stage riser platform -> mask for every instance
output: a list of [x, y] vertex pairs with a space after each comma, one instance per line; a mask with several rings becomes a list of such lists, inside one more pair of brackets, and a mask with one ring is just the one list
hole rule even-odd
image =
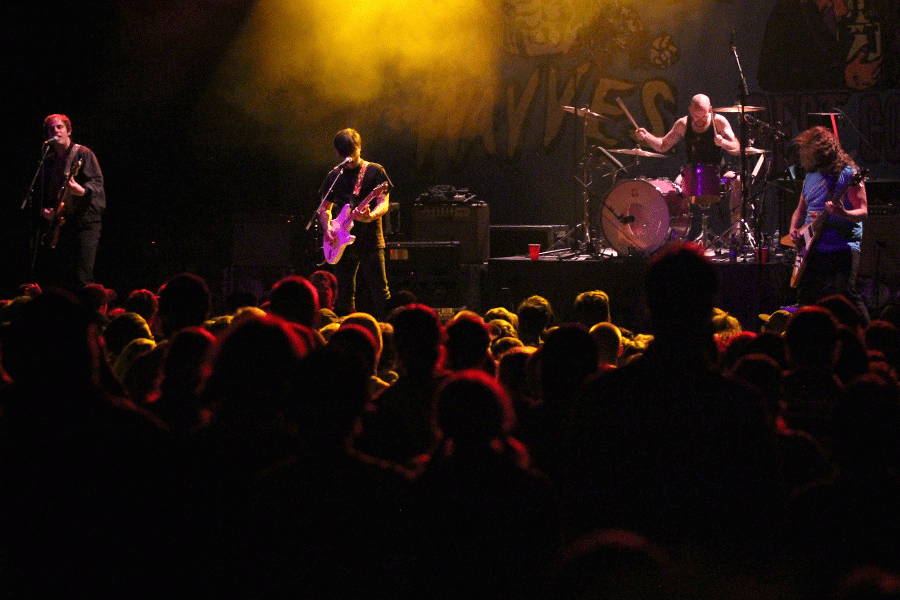
[[[644, 257], [568, 260], [542, 257], [537, 262], [524, 257], [489, 259], [483, 287], [482, 302], [483, 310], [498, 306], [505, 306], [514, 311], [520, 302], [532, 295], [541, 295], [549, 301], [560, 320], [569, 320], [572, 316], [572, 305], [579, 292], [601, 289], [610, 296], [612, 322], [635, 332], [648, 333], [649, 327], [644, 310], [643, 287], [643, 275], [648, 259]], [[745, 330], [758, 331], [760, 323], [759, 314], [774, 312], [789, 300], [790, 265], [778, 261], [760, 265], [750, 261], [733, 263], [723, 262], [713, 263], [720, 278], [720, 288], [716, 305], [739, 319]]]

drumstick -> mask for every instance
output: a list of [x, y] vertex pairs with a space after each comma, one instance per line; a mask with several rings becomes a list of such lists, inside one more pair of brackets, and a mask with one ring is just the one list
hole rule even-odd
[[616, 99], [618, 105], [622, 110], [625, 114], [635, 129], [639, 129], [639, 127], [626, 106], [624, 104], [618, 96]]

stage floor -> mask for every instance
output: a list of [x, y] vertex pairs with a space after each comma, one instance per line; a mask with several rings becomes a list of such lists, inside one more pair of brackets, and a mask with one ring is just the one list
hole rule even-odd
[[[505, 306], [513, 310], [523, 300], [532, 295], [540, 295], [548, 300], [560, 320], [570, 319], [573, 301], [580, 292], [601, 289], [610, 296], [612, 322], [635, 332], [646, 333], [649, 329], [644, 309], [642, 277], [648, 260], [645, 256], [618, 257], [609, 249], [610, 256], [573, 255], [570, 251], [543, 252], [536, 261], [524, 255], [489, 259], [483, 281], [481, 303], [483, 311], [496, 306]], [[791, 267], [781, 256], [773, 256], [769, 263], [759, 264], [751, 256], [739, 257], [737, 262], [730, 263], [726, 254], [718, 255], [707, 251], [721, 280], [716, 306], [737, 317], [746, 331], [758, 331], [761, 323], [758, 314], [769, 314], [791, 301], [789, 282]]]

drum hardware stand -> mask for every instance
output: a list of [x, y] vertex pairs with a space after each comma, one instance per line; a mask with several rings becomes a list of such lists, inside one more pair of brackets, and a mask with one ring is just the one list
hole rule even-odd
[[[608, 120], [604, 116], [591, 110], [587, 107], [577, 109], [573, 106], [562, 106], [563, 110], [577, 115], [582, 120], [582, 143], [581, 178], [577, 175], [573, 178], [581, 185], [582, 209], [582, 222], [574, 226], [564, 237], [571, 245], [572, 253], [559, 256], [560, 260], [572, 258], [583, 255], [597, 257], [601, 255], [597, 247], [599, 240], [592, 238], [591, 231], [590, 197], [589, 188], [593, 182], [591, 178], [591, 168], [595, 157], [591, 151], [597, 147], [588, 148], [587, 125], [587, 120]], [[579, 226], [582, 230], [580, 240], [577, 232]]]

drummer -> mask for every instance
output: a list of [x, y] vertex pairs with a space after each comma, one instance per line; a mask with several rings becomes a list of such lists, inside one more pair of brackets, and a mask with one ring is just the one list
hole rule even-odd
[[[637, 140], [651, 147], [658, 152], [665, 153], [683, 138], [685, 139], [688, 160], [688, 164], [708, 164], [717, 167], [722, 163], [722, 150], [733, 155], [740, 154], [740, 143], [726, 118], [713, 112], [709, 97], [699, 93], [692, 98], [689, 108], [689, 115], [679, 118], [668, 133], [661, 138], [652, 134], [644, 128], [637, 128], [634, 135]], [[728, 171], [723, 176], [730, 186], [731, 223], [741, 220], [742, 193], [739, 175], [732, 171]], [[675, 182], [681, 184], [680, 174]]]

